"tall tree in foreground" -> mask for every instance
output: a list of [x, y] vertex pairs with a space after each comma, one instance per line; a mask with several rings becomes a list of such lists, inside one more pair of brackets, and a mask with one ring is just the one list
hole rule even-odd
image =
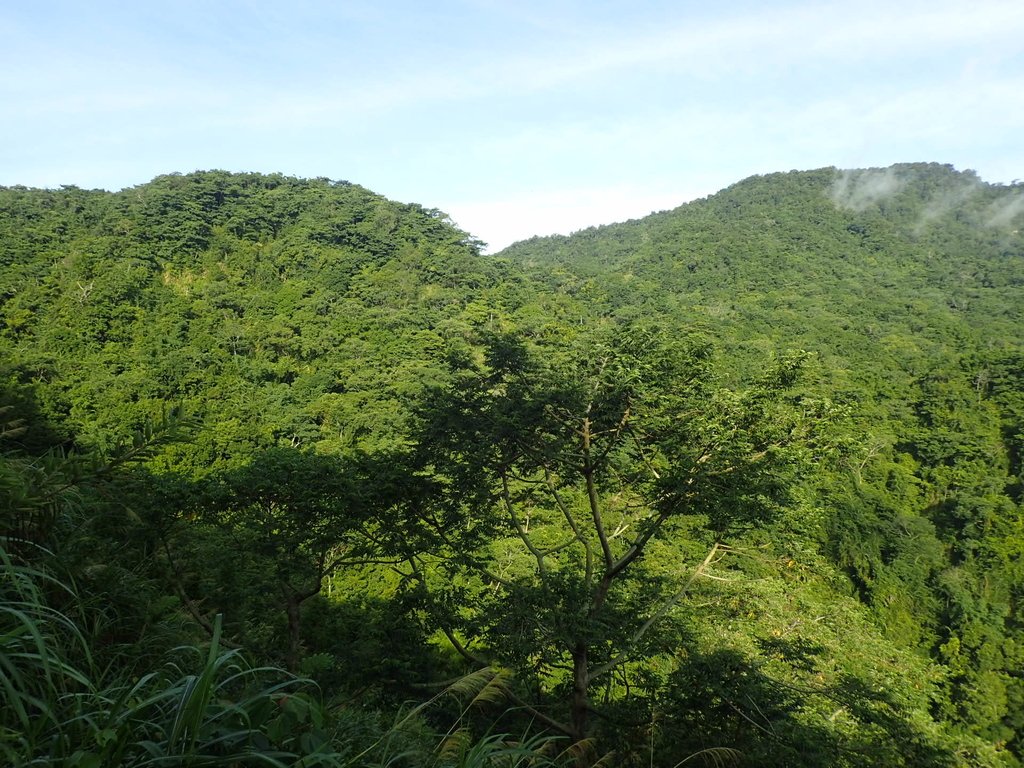
[[[521, 703], [548, 726], [579, 742], [591, 738], [596, 686], [615, 694], [612, 683], [630, 664], [653, 655], [662, 621], [681, 605], [698, 579], [711, 576], [736, 533], [769, 521], [785, 500], [796, 473], [807, 459], [810, 431], [822, 412], [822, 404], [791, 395], [804, 359], [799, 355], [779, 361], [742, 393], [717, 386], [708, 345], [692, 340], [671, 340], [657, 332], [629, 329], [559, 348], [532, 348], [517, 338], [493, 338], [482, 363], [464, 360], [454, 385], [439, 394], [424, 414], [423, 459], [439, 485], [434, 501], [425, 505], [416, 521], [420, 533], [431, 538], [430, 556], [410, 556], [410, 564], [432, 597], [444, 632], [464, 657], [511, 667], [525, 690]], [[659, 556], [644, 560], [657, 547]]]

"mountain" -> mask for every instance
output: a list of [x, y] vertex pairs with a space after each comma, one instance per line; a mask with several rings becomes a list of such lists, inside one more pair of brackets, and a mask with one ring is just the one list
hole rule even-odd
[[172, 402], [203, 413], [209, 428], [205, 446], [192, 445], [195, 466], [210, 466], [240, 450], [247, 455], [256, 446], [345, 442], [373, 427], [379, 436], [401, 415], [406, 386], [416, 389], [432, 378], [428, 352], [456, 322], [469, 291], [495, 284], [498, 272], [478, 254], [476, 243], [438, 211], [394, 203], [351, 183], [219, 172], [163, 176], [145, 185], [113, 193], [64, 188], [57, 190], [4, 189], [0, 195], [0, 247], [3, 349], [20, 379], [47, 383], [39, 392], [46, 413], [74, 432], [78, 440], [101, 448], [126, 437]]
[[[572, 691], [570, 648], [586, 641], [603, 671], [576, 726], [621, 765], [674, 765], [709, 747], [708, 760], [744, 760], [751, 765], [1019, 765], [1024, 749], [1024, 514], [1024, 187], [992, 185], [941, 164], [909, 164], [880, 169], [791, 172], [750, 178], [708, 198], [635, 221], [520, 242], [491, 257], [437, 210], [387, 200], [349, 182], [215, 171], [165, 176], [121, 192], [0, 188], [0, 415], [2, 541], [22, 558], [28, 540], [45, 552], [32, 561], [83, 589], [82, 616], [106, 603], [119, 630], [97, 621], [88, 641], [94, 655], [128, 674], [128, 657], [160, 658], [175, 647], [156, 627], [181, 626], [193, 642], [222, 615], [224, 634], [256, 657], [314, 675], [326, 693], [385, 714], [489, 654], [505, 668], [482, 702], [503, 690], [514, 704], [489, 712], [503, 730], [556, 729]], [[719, 502], [644, 540], [627, 579], [609, 590], [610, 613], [572, 608], [583, 564], [562, 553], [568, 544], [612, 556], [657, 515], [660, 490], [688, 455], [701, 488]], [[592, 488], [588, 465], [555, 458], [577, 452], [571, 418], [591, 386], [622, 419], [605, 425], [607, 488]], [[612, 532], [552, 534], [540, 549], [526, 544], [597, 501], [618, 511]], [[726, 531], [713, 521], [741, 517], [729, 504], [766, 512]], [[174, 439], [161, 440], [159, 426], [179, 406], [185, 414]], [[696, 449], [705, 443], [737, 451], [717, 466]], [[423, 746], [432, 727], [450, 727], [428, 718], [404, 738]], [[699, 565], [711, 541], [726, 558]], [[751, 470], [766, 455], [779, 475]], [[481, 734], [482, 713], [463, 724]]]
[[[1024, 220], [1024, 187], [984, 184], [972, 172], [958, 172], [947, 166], [915, 164], [857, 171], [820, 170], [752, 177], [708, 198], [635, 221], [585, 230], [570, 237], [535, 238], [511, 246], [499, 255], [555, 279], [564, 271], [581, 281], [600, 275], [601, 300], [611, 311], [671, 312], [703, 325], [732, 346], [811, 344], [823, 355], [875, 355], [886, 346], [874, 343], [892, 330], [914, 329], [915, 343], [926, 359], [958, 346], [979, 327], [987, 344], [1019, 345], [1022, 326], [1020, 290], [1024, 276], [1021, 225]], [[888, 350], [905, 362], [910, 350]]]
[[792, 172], [750, 178], [708, 198], [638, 220], [518, 243], [499, 254], [554, 290], [581, 296], [600, 315], [622, 318], [667, 317], [682, 327], [696, 327], [718, 342], [734, 369], [747, 372], [762, 365], [766, 354], [793, 347], [813, 352], [820, 362], [820, 390], [849, 409], [851, 444], [841, 472], [822, 472], [815, 493], [822, 516], [821, 545], [890, 638], [915, 648], [949, 670], [948, 697], [936, 709], [991, 739], [1017, 745], [1021, 726], [1020, 625], [1024, 408], [1021, 396], [1024, 367], [1024, 187], [983, 184], [974, 174], [935, 164], [907, 164], [881, 169]]

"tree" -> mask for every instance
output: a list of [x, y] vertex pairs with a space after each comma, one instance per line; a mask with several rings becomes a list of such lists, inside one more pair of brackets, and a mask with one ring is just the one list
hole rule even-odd
[[[716, 385], [710, 347], [694, 339], [672, 340], [660, 332], [631, 328], [581, 339], [566, 352], [506, 336], [490, 339], [482, 364], [462, 359], [453, 385], [438, 393], [424, 410], [420, 446], [422, 467], [434, 477], [435, 493], [420, 506], [415, 521], [425, 555], [408, 556], [414, 575], [432, 595], [438, 621], [455, 648], [467, 658], [510, 666], [533, 693], [519, 701], [546, 724], [580, 743], [592, 735], [593, 689], [625, 665], [650, 654], [656, 630], [703, 576], [708, 578], [728, 549], [730, 536], [768, 521], [784, 501], [807, 451], [809, 435], [823, 405], [791, 394], [804, 358], [798, 355], [780, 360], [757, 382], [740, 393]], [[566, 719], [543, 706], [558, 698]], [[699, 549], [701, 553], [684, 563], [678, 556]], [[644, 557], [656, 546], [662, 551], [648, 564]]]
[[[387, 508], [390, 491], [384, 466], [374, 467], [366, 457], [339, 458], [321, 456], [293, 449], [270, 449], [258, 455], [249, 465], [212, 479], [208, 485], [198, 487], [193, 505], [198, 507], [198, 515], [226, 534], [226, 538], [207, 538], [229, 544], [231, 551], [220, 553], [216, 562], [202, 566], [222, 574], [213, 578], [219, 590], [232, 580], [221, 573], [226, 565], [233, 578], [240, 572], [253, 581], [239, 585], [245, 600], [262, 600], [257, 581], [269, 586], [277, 596], [272, 602], [286, 613], [287, 641], [284, 657], [289, 669], [297, 670], [301, 657], [301, 614], [303, 603], [321, 592], [327, 579], [343, 566], [379, 562], [375, 521], [382, 510]], [[225, 602], [236, 599], [226, 594]]]

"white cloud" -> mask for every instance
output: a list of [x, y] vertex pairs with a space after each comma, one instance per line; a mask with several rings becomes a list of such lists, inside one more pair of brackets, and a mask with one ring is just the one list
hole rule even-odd
[[839, 207], [860, 212], [897, 194], [906, 182], [898, 177], [893, 168], [850, 171], [844, 171], [839, 174], [830, 192], [834, 201]]
[[959, 208], [984, 188], [978, 178], [965, 178], [952, 186], [941, 190], [927, 202], [914, 228], [919, 235], [929, 224]]
[[985, 222], [986, 226], [997, 228], [1009, 227], [1018, 217], [1024, 216], [1024, 194], [1018, 191], [1007, 194], [990, 205], [987, 212], [988, 216]]
[[841, 62], [939, 56], [949, 47], [985, 46], [991, 56], [1003, 48], [1008, 55], [1016, 55], [1024, 28], [1024, 4], [1000, 0], [968, 4], [948, 1], [944, 3], [842, 3], [795, 5], [695, 22], [685, 17], [660, 23], [655, 30], [621, 28], [588, 36], [583, 44], [570, 38], [556, 55], [514, 56], [490, 64], [483, 62], [478, 84], [486, 80], [501, 88], [533, 89], [552, 88], [629, 69], [654, 68], [704, 79], [719, 77], [740, 71], [761, 72], [780, 66], [805, 65], [811, 60]]
[[443, 0], [437, 8], [408, 4], [400, 18], [372, 2], [281, 7], [257, 1], [210, 6], [188, 2], [172, 19], [168, 10], [110, 14], [110, 4], [97, 0], [104, 13], [82, 12], [76, 17], [88, 30], [26, 9], [0, 59], [0, 96], [15, 117], [0, 127], [0, 183], [38, 183], [43, 169], [48, 183], [143, 183], [154, 168], [162, 172], [211, 166], [345, 177], [384, 193], [448, 209], [465, 228], [496, 246], [541, 232], [564, 232], [672, 206], [755, 173], [833, 165], [857, 168], [924, 159], [975, 168], [989, 181], [1024, 176], [1024, 78], [1018, 57], [1024, 32], [1024, 4], [1016, 0], [783, 3], [704, 6], [695, 12], [692, 3], [641, 3], [621, 13], [611, 4], [590, 5], [579, 0]]

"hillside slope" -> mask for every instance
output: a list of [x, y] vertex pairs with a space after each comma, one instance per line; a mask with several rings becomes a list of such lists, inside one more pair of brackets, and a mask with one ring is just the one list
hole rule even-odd
[[[490, 258], [438, 211], [392, 202], [351, 183], [215, 171], [166, 176], [121, 192], [0, 188], [0, 416], [30, 423], [6, 479], [31, 468], [47, 448], [108, 457], [178, 404], [190, 415], [188, 438], [158, 445], [117, 493], [84, 502], [63, 528], [50, 519], [46, 546], [78, 553], [73, 579], [110, 590], [112, 563], [164, 598], [146, 607], [99, 592], [139, 632], [149, 632], [154, 613], [200, 623], [222, 612], [226, 634], [261, 658], [308, 670], [332, 694], [392, 711], [439, 680], [468, 670], [450, 625], [467, 634], [466, 645], [519, 659], [519, 701], [555, 716], [571, 686], [555, 641], [541, 648], [537, 610], [486, 616], [502, 585], [520, 577], [530, 598], [547, 611], [572, 591], [568, 579], [551, 593], [533, 593], [516, 522], [494, 522], [503, 498], [477, 469], [444, 476], [434, 442], [450, 446], [446, 459], [464, 469], [495, 447], [478, 407], [433, 414], [444, 439], [422, 428], [438, 402], [493, 404], [500, 440], [536, 439], [559, 403], [534, 402], [530, 377], [516, 391], [495, 374], [502, 368], [555, 372], [612, 339], [690, 338], [706, 359], [707, 390], [739, 404], [749, 382], [794, 348], [811, 352], [805, 381], [784, 397], [789, 410], [820, 402], [831, 414], [809, 469], [774, 516], [734, 532], [727, 561], [664, 614], [643, 650], [592, 691], [596, 743], [619, 750], [616, 764], [673, 765], [707, 746], [738, 748], [751, 766], [1017, 765], [1024, 748], [1024, 513], [1024, 189], [986, 184], [946, 166], [917, 164], [847, 172], [831, 169], [754, 177], [709, 198], [639, 220], [519, 243]], [[619, 596], [622, 622], [644, 623], [628, 601], [656, 598], [706, 543], [700, 521], [656, 540]], [[457, 551], [442, 524], [438, 550], [422, 552], [423, 510], [443, 496], [452, 528], [492, 515], [475, 552]], [[443, 579], [443, 600], [430, 595], [417, 558], [446, 575], [441, 550], [474, 575]], [[511, 476], [516, 501], [536, 505], [533, 526], [561, 510], [536, 500], [537, 477]], [[502, 727], [521, 733], [535, 724], [517, 704], [500, 711]], [[644, 517], [624, 470], [621, 489], [604, 500]], [[611, 468], [644, 466], [648, 457], [622, 449]], [[586, 369], [558, 379], [573, 393]], [[341, 551], [366, 555], [325, 570]], [[501, 415], [506, 395], [522, 410]], [[626, 627], [594, 626], [593, 635]]]
[[948, 700], [936, 705], [944, 714], [997, 741], [1010, 741], [1017, 750], [1023, 718], [1021, 600], [1024, 595], [1024, 518], [1021, 511], [1024, 428], [1024, 188], [984, 184], [973, 174], [934, 164], [909, 164], [883, 169], [795, 172], [750, 178], [708, 198], [638, 220], [583, 231], [568, 237], [537, 238], [512, 245], [500, 255], [551, 287], [583, 298], [597, 313], [618, 318], [669, 317], [681, 327], [699, 327], [722, 346], [737, 372], [761, 366], [765, 354], [792, 347], [814, 351], [821, 363], [820, 391], [845, 404], [850, 413], [849, 452], [839, 470], [822, 469], [814, 493], [824, 514], [820, 543], [894, 642], [916, 648], [952, 671]]
[[203, 468], [268, 445], [343, 444], [396, 431], [412, 392], [437, 375], [428, 362], [475, 289], [484, 290], [498, 279], [494, 265], [479, 256], [475, 242], [434, 210], [391, 202], [354, 184], [271, 176], [208, 172], [164, 177], [116, 194], [67, 188], [51, 191], [12, 188], [0, 191], [0, 351], [17, 366], [16, 377], [50, 383], [39, 391], [47, 413], [92, 446], [103, 446], [125, 437], [171, 402], [203, 415], [208, 428], [190, 463]]

